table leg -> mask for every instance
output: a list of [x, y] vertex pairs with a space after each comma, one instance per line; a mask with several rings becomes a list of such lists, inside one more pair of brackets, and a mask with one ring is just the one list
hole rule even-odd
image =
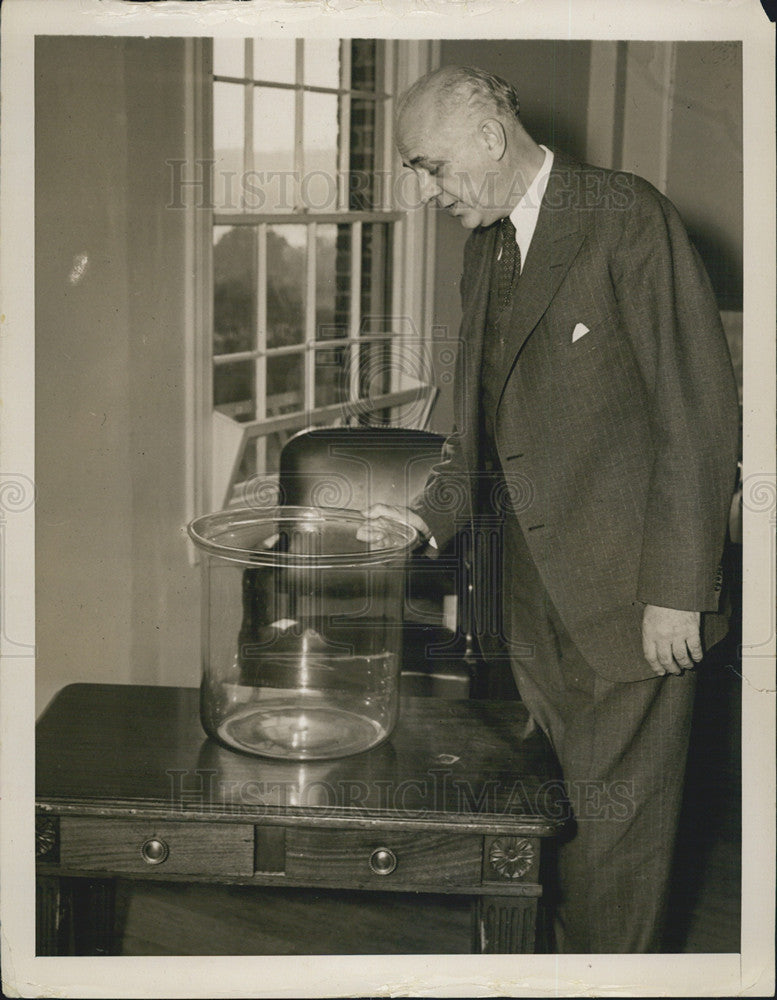
[[77, 955], [115, 955], [116, 944], [114, 931], [116, 911], [116, 879], [102, 879], [84, 878], [71, 880], [72, 902], [72, 931], [73, 953]]
[[485, 895], [477, 898], [474, 910], [473, 931], [473, 952], [482, 954], [495, 953], [533, 953], [535, 946], [535, 935], [537, 912], [537, 898], [532, 896], [499, 896]]
[[115, 927], [116, 897], [116, 879], [61, 878], [55, 875], [39, 875], [36, 879], [36, 956], [76, 955], [110, 955], [116, 953]]
[[61, 908], [60, 879], [56, 876], [36, 876], [36, 933], [35, 952], [37, 956], [55, 956], [60, 954], [59, 942], [60, 938]]

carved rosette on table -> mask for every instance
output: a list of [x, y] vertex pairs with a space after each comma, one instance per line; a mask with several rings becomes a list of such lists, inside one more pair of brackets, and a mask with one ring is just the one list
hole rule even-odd
[[43, 816], [36, 816], [36, 858], [43, 860], [52, 860], [57, 853], [59, 837], [58, 821], [57, 817]]
[[489, 862], [493, 871], [502, 878], [509, 880], [522, 878], [530, 869], [534, 860], [535, 852], [534, 846], [527, 838], [506, 837], [493, 840], [489, 853]]

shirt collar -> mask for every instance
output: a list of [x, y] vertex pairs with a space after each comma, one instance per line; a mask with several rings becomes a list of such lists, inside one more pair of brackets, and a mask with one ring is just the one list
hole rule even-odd
[[554, 153], [542, 144], [540, 148], [544, 150], [545, 156], [543, 163], [522, 198], [510, 214], [510, 218], [516, 230], [516, 241], [521, 251], [521, 270], [524, 264], [537, 223], [540, 208], [547, 186], [554, 159]]

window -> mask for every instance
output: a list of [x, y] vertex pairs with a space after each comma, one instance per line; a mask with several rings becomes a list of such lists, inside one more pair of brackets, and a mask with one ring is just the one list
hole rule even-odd
[[369, 39], [215, 39], [212, 48], [213, 219], [212, 234], [212, 340], [209, 369], [212, 410], [211, 507], [242, 502], [249, 485], [273, 480], [283, 444], [293, 433], [306, 426], [348, 422], [425, 424], [433, 399], [429, 366], [424, 360], [422, 320], [409, 305], [404, 247], [414, 226], [393, 205], [392, 103], [398, 72], [398, 46], [415, 44]]

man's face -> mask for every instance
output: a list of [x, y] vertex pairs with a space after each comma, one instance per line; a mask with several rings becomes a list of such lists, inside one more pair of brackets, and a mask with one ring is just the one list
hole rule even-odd
[[397, 141], [403, 164], [414, 171], [419, 185], [421, 201], [442, 209], [458, 219], [465, 228], [472, 229], [481, 225], [489, 225], [505, 214], [495, 198], [496, 162], [488, 155], [488, 146], [472, 121], [439, 121], [429, 103], [408, 108], [402, 115], [397, 128]]

